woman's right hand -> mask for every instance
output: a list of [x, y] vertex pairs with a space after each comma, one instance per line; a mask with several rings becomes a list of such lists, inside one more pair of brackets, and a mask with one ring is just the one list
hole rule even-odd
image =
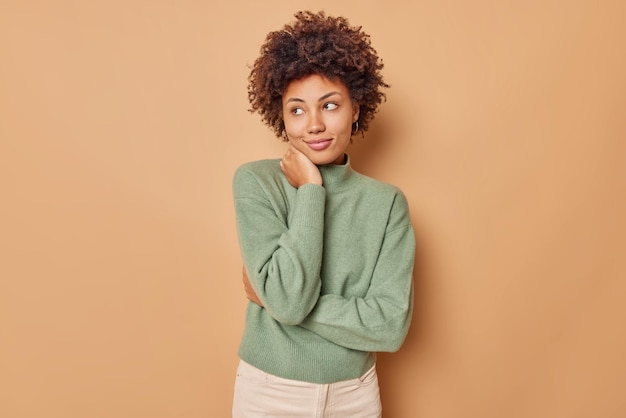
[[242, 268], [242, 279], [244, 286], [245, 293], [247, 298], [254, 303], [262, 307], [264, 306], [260, 299], [256, 293], [251, 283], [244, 264]]
[[305, 154], [298, 150], [291, 144], [290, 145], [280, 163], [281, 168], [288, 181], [293, 187], [298, 188], [305, 184], [313, 184], [322, 185], [322, 178], [318, 167], [308, 159]]

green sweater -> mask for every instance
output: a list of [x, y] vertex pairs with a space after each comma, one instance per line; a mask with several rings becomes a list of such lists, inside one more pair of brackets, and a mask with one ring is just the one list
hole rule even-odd
[[252, 162], [240, 166], [234, 176], [233, 187], [239, 240], [243, 258], [251, 282], [264, 307], [251, 302], [247, 306], [245, 328], [239, 351], [240, 358], [258, 368], [284, 378], [317, 383], [328, 383], [359, 377], [375, 364], [375, 351], [397, 351], [404, 340], [410, 323], [413, 301], [413, 269], [415, 242], [406, 199], [399, 189], [355, 172], [348, 164], [319, 166], [324, 186], [306, 184], [297, 189], [291, 186], [283, 174], [277, 159]]

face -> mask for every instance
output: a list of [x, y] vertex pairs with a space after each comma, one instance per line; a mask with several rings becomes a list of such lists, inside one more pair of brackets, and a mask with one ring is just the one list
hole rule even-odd
[[283, 94], [282, 101], [283, 114], [286, 134], [289, 141], [297, 149], [303, 153], [316, 165], [335, 164], [344, 164], [344, 152], [350, 143], [353, 122], [357, 121], [359, 114], [359, 107], [352, 102], [348, 89], [340, 80], [331, 80], [316, 73], [291, 82]]

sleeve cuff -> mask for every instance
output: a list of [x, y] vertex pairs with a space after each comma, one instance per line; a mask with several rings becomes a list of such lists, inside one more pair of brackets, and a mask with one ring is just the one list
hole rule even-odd
[[306, 184], [298, 188], [295, 203], [290, 221], [291, 225], [296, 225], [323, 228], [324, 218], [324, 213], [326, 193], [325, 189], [321, 186], [313, 184]]

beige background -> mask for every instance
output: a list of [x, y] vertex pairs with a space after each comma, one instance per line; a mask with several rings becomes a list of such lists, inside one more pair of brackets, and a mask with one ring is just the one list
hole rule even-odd
[[299, 7], [345, 15], [366, 29], [387, 66], [388, 98], [367, 136], [350, 150], [357, 170], [400, 186], [408, 197], [417, 236], [416, 309], [410, 334], [401, 352], [380, 356], [379, 367], [386, 418], [625, 417], [626, 339], [624, 332], [626, 285], [626, 164], [626, 54], [625, 1], [287, 1], [20, 1], [0, 0], [0, 416], [4, 418], [191, 418], [228, 416], [245, 304], [230, 188], [233, 170], [244, 161], [282, 155], [284, 145], [247, 110], [246, 77], [266, 33], [283, 25]]

